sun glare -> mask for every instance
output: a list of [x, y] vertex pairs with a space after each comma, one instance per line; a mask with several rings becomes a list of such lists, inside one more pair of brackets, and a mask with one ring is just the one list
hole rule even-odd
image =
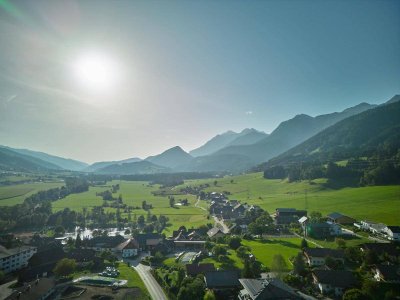
[[74, 63], [73, 67], [76, 79], [80, 85], [81, 85], [86, 89], [91, 92], [104, 92], [111, 91], [115, 87], [118, 77], [117, 67], [115, 62], [109, 57], [103, 54], [99, 53], [86, 53], [78, 58]]

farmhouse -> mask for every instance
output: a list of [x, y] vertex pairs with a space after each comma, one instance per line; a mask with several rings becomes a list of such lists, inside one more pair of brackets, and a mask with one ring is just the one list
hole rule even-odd
[[121, 253], [123, 258], [126, 258], [136, 256], [138, 253], [139, 245], [137, 241], [135, 239], [131, 238], [118, 245], [115, 250], [120, 253]]
[[356, 220], [352, 218], [337, 212], [333, 212], [333, 213], [327, 215], [327, 219], [334, 223], [345, 225], [348, 224], [352, 224], [357, 221]]
[[147, 233], [143, 234], [139, 234], [135, 236], [136, 241], [138, 242], [139, 248], [140, 251], [151, 250], [155, 248], [157, 246], [162, 242], [162, 237], [160, 234], [154, 233]]
[[240, 300], [254, 300], [281, 299], [283, 300], [302, 299], [294, 290], [279, 279], [275, 278], [276, 279], [238, 279], [243, 288], [239, 293], [238, 298]]
[[356, 285], [356, 280], [352, 272], [348, 271], [340, 270], [314, 270], [312, 273], [314, 283], [318, 288], [322, 294], [333, 292], [337, 296], [341, 296], [345, 290], [352, 287]]
[[360, 250], [364, 252], [367, 251], [372, 251], [376, 253], [376, 254], [380, 256], [382, 255], [386, 255], [395, 259], [400, 256], [399, 252], [395, 244], [391, 243], [365, 243], [361, 245], [360, 246]]
[[116, 247], [125, 241], [125, 238], [120, 235], [115, 235], [117, 236], [102, 236], [94, 237], [90, 239], [85, 239], [83, 240], [83, 244], [85, 248], [92, 249], [96, 251], [116, 251]]
[[342, 233], [341, 227], [338, 224], [330, 222], [323, 222], [321, 223], [308, 223], [305, 227], [305, 232], [307, 236], [310, 236], [317, 239], [322, 239], [329, 238], [329, 237], [341, 235]]
[[374, 275], [375, 280], [385, 282], [396, 283], [400, 283], [400, 267], [395, 265], [388, 265], [380, 264], [372, 268], [372, 271]]
[[303, 252], [307, 262], [309, 266], [320, 266], [325, 265], [326, 259], [328, 257], [344, 262], [344, 254], [343, 250], [338, 250], [326, 248], [304, 248]]
[[293, 208], [277, 208], [275, 214], [275, 224], [278, 225], [287, 225], [289, 224], [298, 222], [299, 219], [304, 216], [307, 216], [307, 211], [303, 210], [297, 210]]

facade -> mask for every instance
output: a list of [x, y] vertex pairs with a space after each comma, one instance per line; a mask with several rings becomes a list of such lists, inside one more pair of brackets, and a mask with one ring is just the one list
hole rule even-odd
[[344, 291], [349, 288], [356, 286], [356, 280], [352, 272], [348, 271], [340, 270], [315, 270], [312, 274], [314, 283], [318, 288], [322, 294], [332, 293], [336, 296], [340, 296], [343, 295]]
[[136, 256], [138, 253], [139, 246], [136, 240], [132, 238], [122, 243], [116, 247], [115, 252], [119, 252], [121, 253], [123, 258], [126, 258]]
[[330, 222], [324, 222], [322, 223], [309, 223], [305, 225], [305, 231], [307, 236], [310, 236], [314, 238], [321, 239], [329, 238], [333, 236], [337, 236], [342, 234], [342, 231], [340, 225]]
[[325, 265], [327, 256], [328, 257], [330, 257], [336, 260], [341, 260], [344, 264], [344, 253], [342, 250], [338, 250], [326, 248], [305, 248], [303, 251], [306, 261], [309, 266], [321, 266]]
[[13, 272], [28, 266], [28, 262], [31, 257], [37, 252], [37, 248], [29, 246], [22, 246], [17, 248], [7, 249], [1, 246], [0, 251], [0, 270], [4, 272], [5, 274]]

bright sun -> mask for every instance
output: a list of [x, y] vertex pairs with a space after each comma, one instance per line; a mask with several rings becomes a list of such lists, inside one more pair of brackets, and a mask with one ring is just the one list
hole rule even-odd
[[112, 90], [115, 86], [118, 79], [118, 75], [116, 63], [109, 57], [101, 53], [87, 53], [78, 57], [78, 58], [73, 65], [73, 67], [76, 79], [84, 88], [91, 92], [107, 92]]

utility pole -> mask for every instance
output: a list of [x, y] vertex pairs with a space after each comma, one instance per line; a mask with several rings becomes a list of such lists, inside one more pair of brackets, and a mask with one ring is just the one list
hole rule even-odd
[[305, 200], [304, 198], [305, 202], [305, 210], [309, 209], [308, 208], [308, 195], [307, 194], [308, 190], [306, 188], [305, 191]]

